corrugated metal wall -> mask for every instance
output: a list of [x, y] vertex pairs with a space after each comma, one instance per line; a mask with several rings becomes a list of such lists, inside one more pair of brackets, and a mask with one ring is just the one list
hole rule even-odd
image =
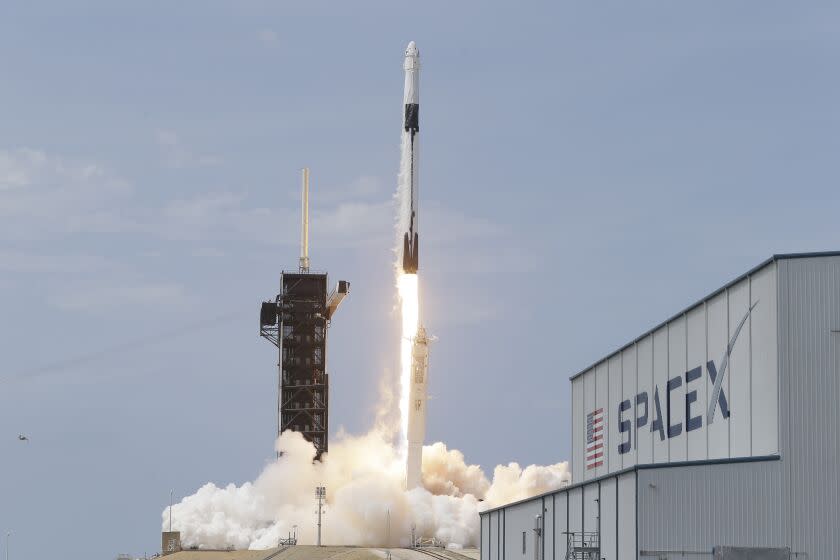
[[808, 559], [833, 559], [840, 556], [840, 445], [840, 335], [840, 329], [840, 257], [822, 257], [779, 261], [780, 350], [779, 354], [781, 407], [780, 430], [786, 511], [785, 532], [794, 551], [808, 552]]
[[568, 528], [568, 493], [562, 493], [554, 494], [555, 514], [555, 543], [554, 547], [555, 555], [555, 560], [560, 560], [565, 558], [566, 543]]
[[618, 560], [631, 560], [637, 558], [636, 533], [637, 506], [636, 499], [636, 473], [632, 472], [618, 477]]
[[543, 523], [542, 558], [545, 560], [554, 560], [554, 544], [555, 540], [554, 529], [555, 524], [554, 515], [554, 495], [546, 497], [542, 499], [544, 520]]
[[[534, 518], [541, 513], [542, 500], [538, 499], [519, 504], [505, 509], [504, 514], [503, 536], [504, 546], [502, 559], [507, 560], [534, 560]], [[523, 535], [525, 544], [523, 548]]]
[[[599, 478], [637, 464], [668, 463], [713, 459], [764, 456], [778, 452], [778, 356], [777, 263], [772, 261], [695, 305], [603, 360], [572, 380], [572, 475], [575, 483]], [[718, 370], [724, 375], [722, 390], [729, 416], [718, 405], [713, 419], [706, 413]], [[603, 409], [604, 429], [603, 434], [594, 434], [600, 441], [587, 442], [588, 415]], [[737, 337], [724, 372], [724, 358], [728, 342]], [[603, 464], [585, 460], [603, 451]], [[604, 444], [604, 450], [596, 449], [599, 442]]]
[[[781, 460], [645, 468], [619, 476], [617, 483], [608, 478], [536, 499], [533, 503], [551, 504], [553, 547], [546, 541], [544, 560], [563, 560], [565, 551], [564, 531], [593, 530], [599, 523], [594, 499], [602, 499], [601, 527], [605, 558], [634, 559], [637, 550], [657, 552], [657, 558], [682, 558], [682, 551], [709, 554], [715, 545], [790, 547], [799, 558], [832, 560], [840, 556], [840, 288], [840, 255], [779, 259], [758, 270], [642, 338], [573, 381], [573, 470], [577, 482], [584, 471], [582, 412], [601, 405], [614, 409], [630, 389], [652, 392], [673, 374], [703, 360], [717, 360], [746, 306], [760, 302], [734, 350], [724, 384], [731, 409], [730, 422], [716, 421], [705, 430], [682, 440], [658, 440], [647, 428], [632, 433], [637, 443], [632, 452], [617, 457], [612, 448], [606, 452], [610, 470], [649, 462], [779, 455]], [[505, 523], [504, 510], [482, 515], [482, 560], [500, 560], [501, 529]], [[698, 408], [706, 408], [711, 390], [698, 391]], [[617, 514], [618, 532], [603, 526], [615, 524]]]
[[600, 482], [600, 521], [599, 525], [601, 550], [601, 558], [604, 560], [617, 560], [618, 522], [618, 486], [616, 478], [610, 478]]
[[759, 462], [643, 469], [638, 472], [639, 551], [656, 552], [655, 558], [681, 558], [681, 552], [710, 554], [715, 545], [748, 546], [781, 546], [785, 544], [783, 516], [781, 512], [781, 472], [780, 461]]
[[[542, 510], [543, 520], [543, 537], [540, 543], [542, 560], [564, 560], [566, 556], [568, 532], [595, 532], [600, 530], [601, 536], [602, 557], [607, 560], [631, 559], [636, 557], [636, 472], [631, 472], [526, 500], [481, 515], [481, 560], [532, 560], [534, 556], [534, 540], [533, 535], [534, 519]], [[523, 553], [523, 533], [525, 537], [525, 547]]]

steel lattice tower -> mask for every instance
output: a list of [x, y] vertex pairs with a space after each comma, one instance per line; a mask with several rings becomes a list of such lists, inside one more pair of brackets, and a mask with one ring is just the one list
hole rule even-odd
[[329, 377], [326, 366], [327, 334], [329, 323], [342, 300], [349, 292], [349, 282], [339, 281], [334, 291], [327, 294], [327, 273], [313, 273], [309, 271], [308, 240], [308, 207], [309, 169], [303, 169], [301, 251], [299, 271], [295, 273], [281, 273], [280, 292], [273, 301], [263, 302], [260, 314], [260, 335], [274, 344], [278, 349], [277, 434], [287, 430], [297, 431], [314, 444], [317, 459], [328, 450], [329, 404]]

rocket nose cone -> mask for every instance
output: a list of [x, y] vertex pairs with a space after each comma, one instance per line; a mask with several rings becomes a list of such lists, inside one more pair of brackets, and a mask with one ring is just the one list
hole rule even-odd
[[406, 49], [405, 54], [407, 57], [410, 56], [415, 57], [419, 56], [419, 52], [414, 41], [411, 41], [408, 45]]

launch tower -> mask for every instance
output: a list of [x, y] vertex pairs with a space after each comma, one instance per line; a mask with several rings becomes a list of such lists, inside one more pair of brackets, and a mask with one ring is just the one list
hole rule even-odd
[[309, 272], [309, 169], [303, 169], [302, 193], [301, 253], [298, 272], [281, 272], [280, 293], [271, 301], [262, 303], [260, 314], [260, 335], [274, 344], [278, 349], [277, 435], [286, 430], [298, 431], [316, 447], [316, 460], [328, 450], [329, 378], [326, 362], [327, 333], [330, 322], [340, 304], [349, 291], [349, 282], [339, 281], [333, 292], [327, 293], [328, 277], [326, 273]]

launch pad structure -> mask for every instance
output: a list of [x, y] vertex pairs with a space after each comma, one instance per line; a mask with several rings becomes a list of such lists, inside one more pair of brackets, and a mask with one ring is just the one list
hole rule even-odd
[[260, 313], [260, 336], [267, 339], [278, 348], [277, 421], [277, 436], [288, 430], [299, 432], [316, 447], [316, 460], [328, 449], [329, 407], [329, 374], [327, 368], [327, 333], [330, 322], [340, 304], [349, 292], [349, 283], [343, 280], [338, 282], [334, 290], [328, 293], [328, 274], [320, 272], [309, 272], [309, 169], [303, 169], [302, 194], [301, 251], [298, 272], [281, 272], [280, 292], [272, 301], [262, 302]]

